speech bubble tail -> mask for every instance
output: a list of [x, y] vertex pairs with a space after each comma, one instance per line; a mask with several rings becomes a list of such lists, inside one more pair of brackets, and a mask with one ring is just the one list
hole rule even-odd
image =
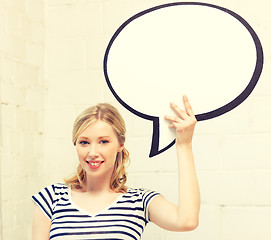
[[153, 122], [153, 130], [152, 141], [151, 148], [149, 156], [150, 158], [155, 156], [165, 151], [171, 147], [175, 144], [175, 139], [169, 144], [165, 147], [161, 149], [159, 149], [160, 139], [160, 126], [159, 117], [154, 117]]

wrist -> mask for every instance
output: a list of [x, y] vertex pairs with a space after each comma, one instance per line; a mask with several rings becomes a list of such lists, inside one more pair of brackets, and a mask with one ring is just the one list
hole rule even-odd
[[192, 149], [192, 141], [184, 142], [179, 142], [177, 139], [176, 141], [176, 147], [182, 149]]

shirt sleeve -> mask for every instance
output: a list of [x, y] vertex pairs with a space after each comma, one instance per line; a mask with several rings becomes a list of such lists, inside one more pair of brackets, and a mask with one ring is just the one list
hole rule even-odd
[[143, 202], [144, 215], [147, 222], [151, 221], [150, 220], [149, 216], [148, 207], [150, 203], [154, 197], [160, 194], [161, 193], [159, 193], [155, 191], [147, 190], [143, 190], [142, 200]]
[[55, 202], [54, 200], [55, 196], [55, 190], [54, 185], [53, 185], [46, 187], [39, 192], [32, 196], [32, 200], [38, 205], [43, 212], [50, 220], [52, 219], [53, 211], [53, 206]]

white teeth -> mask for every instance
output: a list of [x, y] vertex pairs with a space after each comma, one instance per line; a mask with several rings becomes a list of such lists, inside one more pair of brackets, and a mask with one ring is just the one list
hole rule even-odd
[[93, 166], [96, 166], [100, 163], [89, 163]]
[[89, 164], [93, 166], [96, 166], [102, 163], [100, 162], [89, 162]]

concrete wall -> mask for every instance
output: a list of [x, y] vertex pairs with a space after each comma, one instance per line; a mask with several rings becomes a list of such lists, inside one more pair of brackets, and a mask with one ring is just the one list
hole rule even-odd
[[[127, 147], [131, 154], [132, 162], [129, 168], [128, 185], [145, 187], [159, 191], [172, 201], [176, 201], [177, 164], [174, 147], [160, 155], [149, 159], [148, 154], [152, 127], [151, 123], [132, 115], [115, 100], [105, 83], [102, 66], [104, 52], [108, 42], [115, 31], [124, 21], [134, 14], [149, 7], [169, 2], [160, 0], [6, 0], [0, 0], [0, 46], [1, 68], [0, 76], [1, 124], [0, 128], [1, 144], [1, 204], [2, 234], [4, 240], [19, 239], [31, 239], [31, 225], [32, 203], [29, 196], [45, 186], [55, 182], [62, 182], [64, 177], [74, 172], [77, 162], [75, 151], [71, 141], [72, 124], [76, 116], [85, 108], [99, 102], [108, 102], [116, 106], [124, 116], [127, 124]], [[197, 230], [187, 233], [173, 233], [162, 230], [150, 223], [142, 239], [172, 240], [177, 239], [196, 240], [241, 240], [267, 240], [271, 234], [268, 224], [271, 214], [271, 125], [269, 120], [271, 116], [271, 58], [270, 39], [271, 21], [269, 13], [270, 6], [267, 0], [251, 1], [217, 0], [208, 2], [226, 7], [238, 13], [250, 23], [258, 34], [263, 44], [265, 55], [265, 65], [260, 81], [249, 98], [237, 108], [221, 117], [197, 124], [194, 140], [194, 151], [202, 198], [200, 224]]]
[[1, 215], [2, 224], [1, 231], [3, 239], [31, 239], [30, 228], [32, 213], [31, 214], [32, 204], [29, 200], [29, 197], [33, 191], [35, 184], [43, 173], [39, 166], [43, 159], [44, 125], [44, 98], [46, 89], [44, 79], [44, 9], [43, 2], [38, 0], [0, 0], [0, 54], [1, 64], [0, 81], [1, 91], [0, 95], [1, 99], [1, 124], [0, 128], [1, 142]]

